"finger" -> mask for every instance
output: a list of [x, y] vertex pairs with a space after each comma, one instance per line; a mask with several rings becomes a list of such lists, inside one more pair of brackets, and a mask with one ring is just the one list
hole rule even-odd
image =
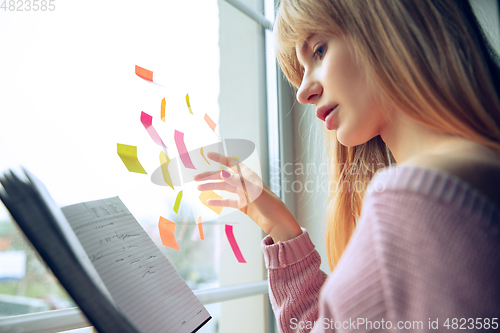
[[225, 182], [226, 182], [234, 187], [238, 188], [239, 186], [240, 188], [242, 187], [242, 183], [240, 179], [240, 177], [238, 173], [233, 173], [229, 172], [226, 170], [219, 172], [220, 176], [220, 178]]
[[218, 182], [216, 183], [209, 183], [198, 185], [197, 189], [200, 191], [219, 190], [227, 191], [228, 192], [233, 193], [237, 193], [237, 189], [233, 186], [225, 182]]
[[240, 163], [239, 160], [219, 153], [214, 152], [210, 152], [206, 154], [209, 158], [223, 165], [233, 168], [236, 164]]
[[228, 207], [232, 208], [239, 209], [238, 206], [237, 200], [233, 199], [208, 199], [207, 202], [207, 204], [211, 206], [224, 207]]
[[197, 175], [195, 175], [194, 180], [196, 181], [215, 180], [221, 180], [220, 171], [206, 171], [208, 172], [204, 172]]

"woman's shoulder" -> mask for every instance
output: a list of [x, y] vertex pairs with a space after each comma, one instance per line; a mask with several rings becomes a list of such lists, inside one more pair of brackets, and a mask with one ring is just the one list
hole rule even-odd
[[456, 180], [460, 180], [464, 186], [468, 186], [485, 196], [495, 204], [500, 207], [500, 171], [500, 155], [486, 147], [472, 144], [471, 146], [465, 147], [461, 150], [438, 155], [426, 155], [418, 156], [405, 162], [400, 166], [407, 167], [422, 168], [445, 176], [448, 175]]
[[419, 218], [420, 214], [412, 208], [431, 210], [435, 212], [452, 209], [456, 213], [462, 216], [469, 215], [488, 222], [500, 220], [500, 194], [497, 186], [500, 182], [500, 166], [483, 159], [463, 158], [455, 154], [447, 158], [434, 156], [433, 158], [414, 160], [408, 163], [392, 166], [378, 171], [373, 178], [365, 196], [364, 209], [374, 209], [373, 207], [383, 206], [385, 210], [390, 210], [393, 214], [409, 216], [410, 212], [414, 213], [415, 218]]

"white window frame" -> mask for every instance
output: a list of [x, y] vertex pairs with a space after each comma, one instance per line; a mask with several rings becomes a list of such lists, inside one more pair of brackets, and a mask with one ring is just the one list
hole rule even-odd
[[[57, 310], [22, 315], [5, 317], [0, 319], [0, 331], [6, 333], [14, 332], [37, 333], [50, 333], [88, 327], [92, 325], [83, 314], [79, 308], [71, 308], [67, 309]], [[267, 280], [253, 283], [203, 290], [195, 290], [194, 293], [203, 305], [211, 304], [256, 295], [268, 293], [268, 285]]]

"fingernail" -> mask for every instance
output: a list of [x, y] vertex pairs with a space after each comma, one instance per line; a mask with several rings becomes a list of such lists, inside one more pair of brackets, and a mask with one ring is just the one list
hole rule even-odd
[[222, 172], [222, 176], [226, 178], [229, 178], [230, 177], [230, 173], [224, 170]]

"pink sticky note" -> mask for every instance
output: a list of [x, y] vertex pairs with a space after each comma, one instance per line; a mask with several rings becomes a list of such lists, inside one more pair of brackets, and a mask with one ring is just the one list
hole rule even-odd
[[184, 140], [184, 135], [183, 133], [176, 130], [175, 129], [174, 138], [175, 142], [180, 156], [181, 160], [186, 168], [196, 169], [193, 164], [190, 158], [185, 145]]
[[163, 147], [167, 148], [165, 144], [163, 142], [159, 135], [152, 125], [152, 121], [153, 117], [150, 115], [142, 111], [141, 114], [141, 118], [140, 118], [143, 125], [146, 129], [153, 141], [157, 144]]
[[244, 259], [242, 254], [236, 241], [233, 232], [233, 226], [231, 225], [225, 225], [225, 232], [234, 254], [238, 261], [238, 262], [242, 263], [246, 263], [245, 259]]
[[152, 126], [152, 121], [153, 117], [150, 115], [142, 111], [141, 112], [141, 121], [145, 128], [149, 128], [147, 127]]

